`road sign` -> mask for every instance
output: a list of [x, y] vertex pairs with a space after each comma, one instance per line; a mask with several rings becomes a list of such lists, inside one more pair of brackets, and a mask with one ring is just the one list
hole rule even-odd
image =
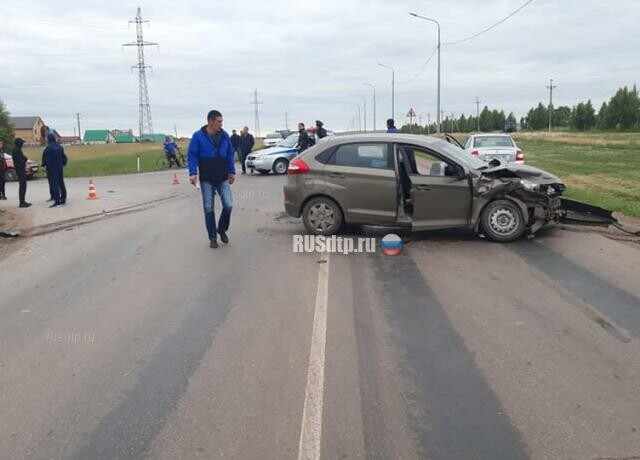
[[413, 108], [410, 108], [408, 113], [407, 113], [406, 117], [411, 118], [412, 118], [416, 117], [416, 113]]

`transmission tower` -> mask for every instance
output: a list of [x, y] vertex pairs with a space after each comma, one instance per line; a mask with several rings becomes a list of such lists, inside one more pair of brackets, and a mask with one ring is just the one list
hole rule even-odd
[[135, 22], [137, 38], [136, 42], [125, 43], [121, 46], [136, 46], [138, 51], [138, 64], [131, 67], [138, 70], [139, 76], [139, 134], [141, 141], [144, 133], [153, 134], [153, 129], [150, 104], [148, 90], [146, 74], [146, 69], [152, 67], [145, 64], [144, 51], [144, 46], [157, 46], [157, 43], [143, 41], [143, 23], [149, 24], [149, 20], [143, 20], [141, 14], [140, 6], [137, 10], [137, 15], [134, 19], [129, 21], [130, 24]]
[[258, 92], [256, 88], [253, 93], [254, 99], [253, 101], [248, 104], [253, 105], [254, 105], [255, 122], [254, 131], [255, 135], [259, 137], [260, 137], [260, 132], [259, 109], [259, 105], [264, 104], [258, 100]]

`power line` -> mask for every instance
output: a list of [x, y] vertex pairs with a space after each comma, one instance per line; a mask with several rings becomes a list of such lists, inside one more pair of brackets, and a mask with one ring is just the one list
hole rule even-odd
[[146, 130], [149, 134], [153, 134], [153, 130], [149, 97], [147, 84], [146, 69], [152, 67], [145, 65], [144, 54], [144, 46], [157, 46], [157, 43], [149, 42], [144, 42], [142, 24], [150, 22], [147, 20], [143, 20], [141, 16], [141, 8], [138, 7], [136, 17], [128, 23], [136, 23], [136, 32], [137, 38], [136, 42], [125, 43], [121, 46], [136, 46], [138, 53], [138, 64], [131, 67], [139, 70], [139, 135], [141, 140]]
[[431, 60], [434, 56], [437, 51], [437, 45], [436, 47], [431, 54], [425, 62], [420, 70], [410, 79], [406, 81], [400, 82], [396, 82], [396, 84], [402, 85], [410, 83], [416, 80], [421, 73], [426, 69], [426, 67]]
[[470, 36], [457, 41], [447, 42], [441, 43], [444, 45], [454, 45], [462, 43], [468, 41], [481, 35], [491, 30], [507, 20], [516, 14], [523, 9], [528, 5], [534, 1], [532, 0], [527, 0], [526, 2], [514, 11], [499, 21], [495, 23], [489, 27], [481, 31]]

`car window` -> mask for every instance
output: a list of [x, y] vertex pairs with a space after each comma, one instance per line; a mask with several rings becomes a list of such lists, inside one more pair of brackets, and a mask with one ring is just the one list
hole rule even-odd
[[339, 146], [335, 152], [332, 163], [336, 165], [344, 166], [363, 167], [385, 169], [389, 168], [389, 152], [388, 144], [381, 144], [369, 143], [367, 144], [348, 144]]
[[471, 144], [473, 138], [471, 137], [469, 137], [466, 142], [465, 145], [465, 149], [466, 149], [470, 148]]
[[400, 161], [406, 164], [408, 174], [413, 175], [436, 176], [440, 177], [449, 176], [458, 176], [457, 167], [452, 163], [445, 161], [433, 153], [427, 150], [411, 146], [400, 146]]
[[298, 142], [299, 133], [294, 133], [279, 142], [278, 141], [278, 146], [289, 148], [292, 148], [296, 146]]
[[496, 147], [514, 147], [513, 140], [508, 136], [482, 136], [480, 137], [476, 137], [474, 143], [474, 147], [478, 148], [489, 147], [487, 148]]

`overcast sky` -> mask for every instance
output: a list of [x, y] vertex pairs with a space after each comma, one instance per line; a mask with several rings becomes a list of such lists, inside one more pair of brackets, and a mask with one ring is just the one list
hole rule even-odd
[[[405, 113], [412, 106], [424, 122], [436, 114], [436, 58], [432, 59], [421, 74], [411, 82], [437, 44], [436, 25], [410, 16], [410, 10], [440, 20], [443, 43], [459, 40], [486, 28], [518, 8], [525, 0], [423, 0], [227, 1], [155, 0], [140, 1], [2, 0], [2, 30], [0, 34], [0, 97], [15, 116], [38, 115], [64, 135], [73, 135], [76, 111], [81, 113], [82, 129], [138, 129], [138, 76], [130, 67], [137, 62], [136, 48], [121, 48], [122, 43], [135, 41], [135, 27], [127, 27], [140, 5], [143, 17], [152, 21], [144, 30], [144, 38], [161, 46], [145, 48], [146, 62], [154, 68], [147, 76], [155, 132], [190, 134], [203, 124], [206, 112], [214, 107], [223, 113], [227, 131], [247, 125], [254, 131], [253, 89], [259, 92], [261, 134], [284, 127], [286, 110], [290, 128], [299, 121], [323, 120], [328, 128], [340, 131], [350, 128], [366, 97], [368, 128], [372, 129], [372, 89], [362, 83], [372, 83], [377, 89], [377, 128], [391, 113], [391, 71], [376, 65], [379, 61], [395, 68], [396, 84], [395, 113], [398, 126], [406, 122]], [[547, 103], [549, 78], [555, 78], [554, 105], [572, 105], [589, 97], [597, 108], [621, 86], [634, 84], [640, 74], [640, 5], [638, 0], [534, 0], [519, 13], [491, 31], [462, 44], [442, 46], [442, 105], [445, 115], [475, 114], [476, 95], [487, 106], [514, 112], [518, 119], [541, 100]]]

